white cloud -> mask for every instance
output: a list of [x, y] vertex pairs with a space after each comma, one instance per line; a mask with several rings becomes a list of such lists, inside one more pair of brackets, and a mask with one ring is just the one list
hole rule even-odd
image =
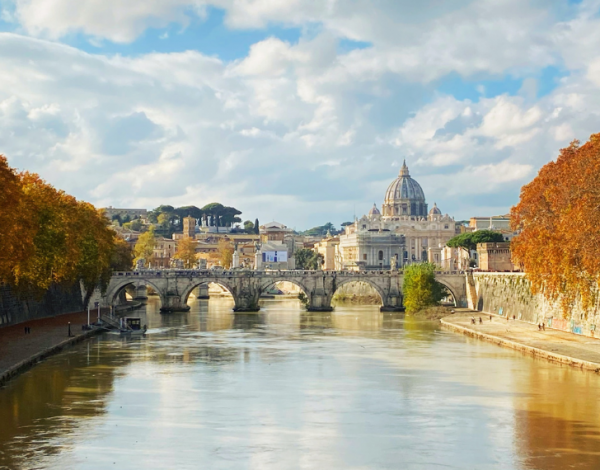
[[163, 27], [172, 22], [187, 23], [187, 19], [184, 13], [184, 8], [195, 4], [195, 0], [76, 0], [15, 0], [16, 18], [30, 34], [41, 35], [56, 39], [75, 32], [83, 32], [92, 36], [106, 38], [112, 41], [122, 43], [131, 42], [145, 30], [149, 27]]
[[[13, 16], [29, 34], [55, 39], [80, 31], [98, 41], [131, 42], [149, 27], [163, 27], [173, 22], [186, 26], [192, 7], [201, 15], [209, 3], [226, 9], [226, 23], [233, 28], [262, 28], [274, 23], [299, 25], [311, 31], [294, 44], [272, 37], [252, 45], [247, 56], [229, 63], [196, 51], [148, 54], [137, 57], [91, 55], [58, 43], [0, 32], [0, 55], [4, 73], [0, 75], [0, 152], [6, 153], [13, 165], [37, 171], [54, 184], [98, 204], [153, 206], [163, 203], [202, 204], [216, 200], [240, 207], [247, 215], [310, 224], [350, 217], [355, 203], [359, 214], [380, 198], [405, 156], [413, 174], [420, 181], [430, 200], [445, 201], [444, 211], [466, 218], [474, 200], [483, 207], [509, 207], [518, 198], [518, 188], [573, 138], [585, 139], [600, 128], [600, 76], [599, 27], [592, 0], [581, 3], [571, 20], [558, 22], [553, 11], [537, 2], [510, 0], [427, 2], [382, 0], [375, 9], [371, 1], [245, 0], [128, 0], [16, 0]], [[474, 101], [432, 91], [439, 79], [450, 73], [464, 77], [527, 77], [519, 96], [473, 97]], [[537, 99], [541, 84], [538, 71], [549, 64], [571, 68], [552, 93]], [[346, 53], [338, 51], [340, 37], [369, 42], [371, 46]], [[474, 85], [482, 96], [492, 87]]]

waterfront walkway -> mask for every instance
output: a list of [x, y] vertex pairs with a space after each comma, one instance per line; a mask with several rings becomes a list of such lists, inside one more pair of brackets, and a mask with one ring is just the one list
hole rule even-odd
[[[32, 359], [46, 351], [50, 352], [54, 348], [58, 347], [62, 344], [69, 341], [68, 332], [68, 323], [71, 322], [71, 332], [74, 340], [83, 339], [78, 337], [85, 334], [89, 335], [89, 331], [83, 331], [81, 326], [87, 323], [87, 312], [78, 312], [29, 321], [0, 329], [0, 385], [4, 381], [6, 373], [10, 371], [17, 366]], [[91, 315], [91, 322], [96, 320], [97, 314], [94, 310]], [[25, 326], [31, 329], [30, 335], [24, 332]]]
[[[544, 331], [539, 331], [537, 325], [511, 319], [507, 321], [505, 317], [491, 315], [492, 319], [490, 322], [490, 314], [466, 309], [456, 309], [458, 312], [441, 320], [443, 326], [452, 330], [485, 340], [503, 346], [512, 348], [534, 356], [544, 358], [553, 362], [561, 363], [588, 370], [600, 372], [600, 339], [583, 336], [548, 328]], [[471, 324], [471, 317], [476, 317], [476, 325]], [[478, 323], [481, 316], [483, 323]]]

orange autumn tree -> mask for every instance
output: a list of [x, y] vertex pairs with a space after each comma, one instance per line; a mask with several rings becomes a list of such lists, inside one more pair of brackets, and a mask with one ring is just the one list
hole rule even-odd
[[22, 217], [23, 203], [23, 193], [20, 180], [14, 169], [10, 168], [5, 157], [0, 154], [0, 237], [2, 249], [0, 251], [0, 281], [14, 283], [15, 279], [15, 262], [20, 262], [28, 258], [33, 250], [32, 234], [29, 230], [29, 221]]
[[0, 265], [0, 283], [9, 284], [17, 293], [40, 297], [54, 284], [72, 285], [82, 280], [88, 300], [95, 286], [105, 287], [109, 283], [115, 248], [115, 233], [108, 228], [108, 221], [90, 204], [78, 201], [73, 197], [49, 185], [36, 174], [25, 172], [18, 174], [8, 166], [6, 159], [0, 156], [0, 235], [2, 242]]
[[564, 313], [579, 299], [585, 309], [591, 307], [597, 298], [600, 270], [600, 135], [595, 133], [583, 147], [576, 140], [567, 148], [561, 150], [556, 162], [551, 162], [544, 166], [534, 180], [522, 188], [520, 201], [511, 211], [511, 221], [513, 229], [522, 231], [511, 243], [513, 259], [523, 267], [531, 284], [533, 293], [541, 292], [547, 299], [553, 301], [560, 300]]
[[187, 269], [192, 269], [197, 262], [196, 249], [197, 245], [197, 241], [189, 237], [185, 237], [178, 241], [177, 247], [177, 251], [173, 258], [182, 260], [183, 266]]

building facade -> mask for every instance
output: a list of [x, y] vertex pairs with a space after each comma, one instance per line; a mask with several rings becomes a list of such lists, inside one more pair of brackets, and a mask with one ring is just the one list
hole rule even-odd
[[322, 240], [314, 244], [313, 250], [321, 255], [323, 259], [322, 270], [341, 270], [342, 266], [339, 247], [340, 241], [339, 237], [334, 237], [328, 232], [327, 236]]
[[429, 211], [424, 192], [418, 182], [411, 178], [408, 168], [404, 163], [397, 178], [390, 184], [385, 194], [381, 213], [375, 204], [368, 214], [358, 219], [352, 224], [345, 227], [345, 232], [339, 238], [339, 249], [342, 268], [351, 270], [400, 268], [405, 265], [417, 262], [429, 261], [440, 265], [442, 249], [448, 240], [455, 236], [456, 226], [454, 218], [443, 214], [436, 204]]
[[511, 255], [510, 242], [498, 242], [494, 243], [482, 243], [477, 245], [477, 250], [479, 254], [479, 268], [483, 271], [498, 271], [502, 272], [519, 271], [519, 267], [513, 264]]

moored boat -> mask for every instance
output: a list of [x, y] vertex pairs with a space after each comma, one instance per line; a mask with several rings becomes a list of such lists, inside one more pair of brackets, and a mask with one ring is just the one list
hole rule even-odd
[[140, 317], [124, 317], [119, 320], [121, 325], [120, 330], [121, 334], [132, 335], [144, 335], [147, 330], [146, 324], [142, 326]]

